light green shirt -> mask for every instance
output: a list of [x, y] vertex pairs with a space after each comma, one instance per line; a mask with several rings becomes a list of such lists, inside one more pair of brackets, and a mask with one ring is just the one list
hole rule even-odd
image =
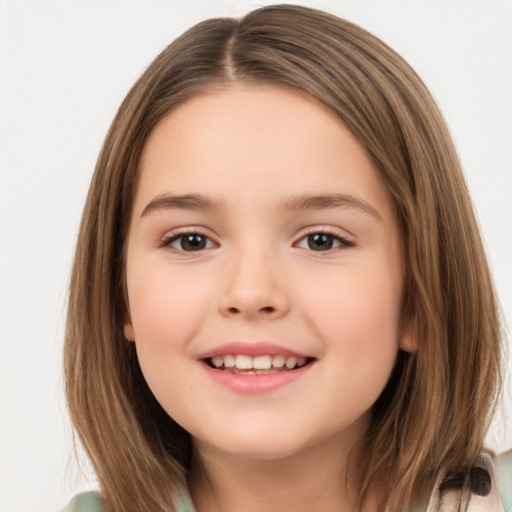
[[[497, 468], [497, 480], [499, 491], [505, 512], [512, 512], [512, 450], [498, 457]], [[101, 512], [102, 508], [101, 499], [98, 493], [86, 493], [75, 496], [68, 505], [62, 512]], [[177, 512], [196, 512], [189, 493], [186, 488], [181, 488], [179, 492]], [[488, 508], [475, 507], [475, 509], [481, 512], [485, 510], [489, 512], [500, 512], [496, 508], [496, 502], [491, 495]], [[422, 510], [437, 510], [431, 506], [435, 502], [431, 499], [428, 509], [426, 506], [414, 512], [419, 512]]]
[[512, 512], [512, 449], [499, 457], [497, 468], [497, 478], [501, 496], [506, 512]]

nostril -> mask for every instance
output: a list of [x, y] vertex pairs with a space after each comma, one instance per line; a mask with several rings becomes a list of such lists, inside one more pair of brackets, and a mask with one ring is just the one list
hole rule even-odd
[[[272, 306], [269, 306], [260, 308], [259, 309], [260, 312], [270, 314], [275, 312], [276, 308]], [[227, 310], [229, 314], [237, 314], [241, 313], [241, 309], [234, 307], [229, 307]]]

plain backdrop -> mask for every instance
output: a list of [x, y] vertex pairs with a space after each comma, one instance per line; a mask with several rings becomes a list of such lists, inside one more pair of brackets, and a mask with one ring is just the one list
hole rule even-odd
[[[101, 142], [121, 100], [140, 73], [161, 49], [187, 28], [206, 17], [241, 14], [270, 2], [185, 0], [0, 0], [0, 429], [0, 512], [54, 512], [62, 508], [73, 494], [95, 486], [94, 478], [86, 464], [80, 472], [71, 451], [71, 437], [62, 390], [61, 357], [68, 279], [77, 228], [87, 188]], [[512, 0], [313, 0], [295, 2], [330, 11], [368, 28], [397, 50], [413, 65], [433, 92], [453, 133], [477, 210], [507, 325], [512, 325]], [[503, 411], [491, 432], [489, 444], [500, 451], [512, 445], [510, 414], [507, 426]], [[505, 408], [510, 412], [510, 395]]]

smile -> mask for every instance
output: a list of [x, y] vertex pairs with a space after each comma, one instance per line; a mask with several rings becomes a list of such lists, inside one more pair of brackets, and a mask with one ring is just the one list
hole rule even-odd
[[206, 363], [212, 368], [228, 372], [240, 374], [248, 374], [263, 375], [287, 371], [299, 368], [307, 364], [312, 359], [304, 357], [287, 356], [283, 354], [271, 355], [260, 355], [253, 357], [243, 354], [234, 355], [232, 354], [219, 355], [206, 359]]
[[276, 391], [297, 381], [302, 381], [316, 366], [317, 358], [292, 350], [287, 347], [270, 342], [262, 341], [244, 341], [231, 342], [221, 345], [199, 354], [197, 358], [206, 374], [216, 384], [233, 392], [252, 395]]

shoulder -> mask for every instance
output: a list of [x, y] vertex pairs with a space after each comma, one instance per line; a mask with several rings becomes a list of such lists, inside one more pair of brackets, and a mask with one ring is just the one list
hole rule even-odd
[[512, 512], [512, 449], [498, 457], [496, 466], [497, 478], [501, 496], [506, 512]]
[[[95, 492], [87, 492], [75, 496], [61, 512], [102, 512], [103, 506], [99, 493]], [[187, 487], [181, 487], [178, 489], [177, 512], [195, 512], [195, 510], [189, 493]]]
[[99, 494], [95, 492], [88, 492], [75, 496], [61, 512], [101, 512], [103, 507]]
[[[491, 452], [484, 451], [479, 456], [474, 467], [467, 476], [466, 470], [462, 475], [458, 474], [447, 476], [445, 471], [440, 471], [435, 485], [427, 505], [416, 509], [415, 512], [454, 512], [460, 510], [463, 482], [469, 475], [469, 487], [471, 494], [466, 510], [468, 512], [512, 512], [512, 451], [507, 452], [498, 457], [494, 456]], [[477, 471], [473, 473], [478, 468], [485, 470], [484, 472]]]

